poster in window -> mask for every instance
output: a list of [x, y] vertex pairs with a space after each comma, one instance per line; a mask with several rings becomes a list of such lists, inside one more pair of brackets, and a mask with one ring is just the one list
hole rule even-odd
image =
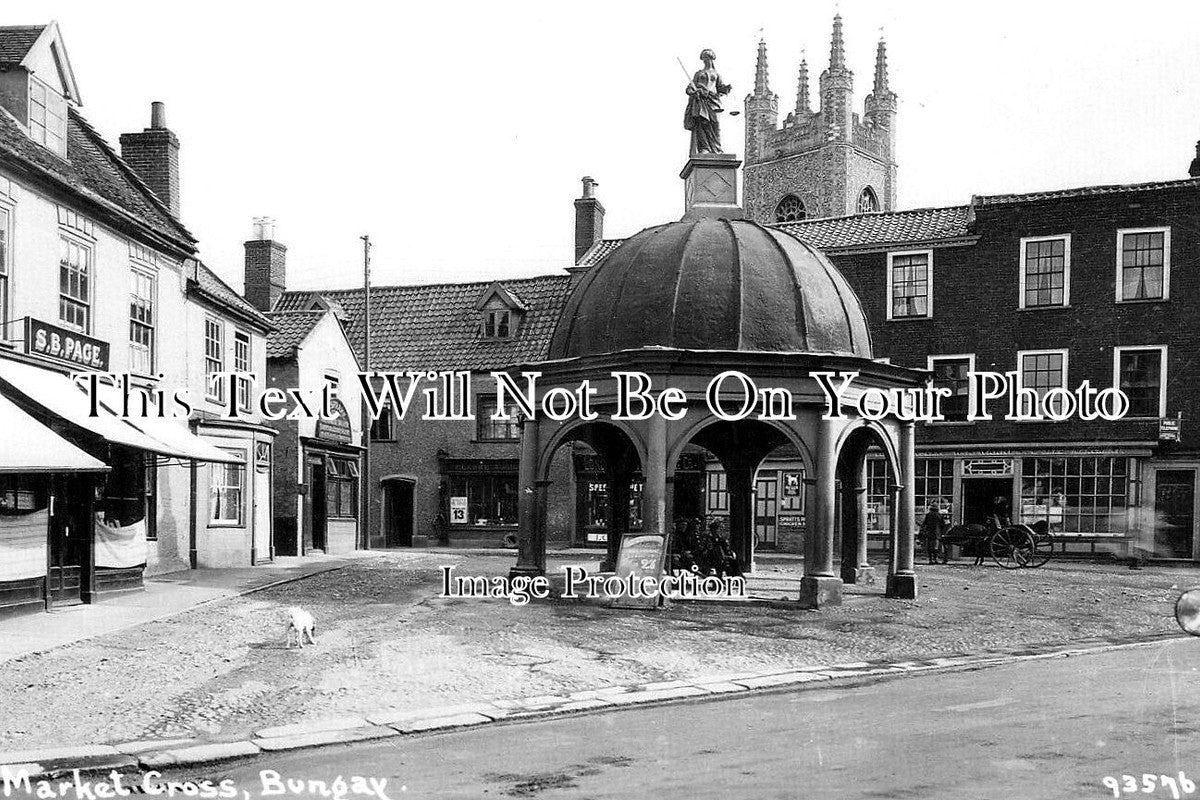
[[468, 524], [468, 498], [464, 496], [452, 496], [450, 499], [450, 524]]

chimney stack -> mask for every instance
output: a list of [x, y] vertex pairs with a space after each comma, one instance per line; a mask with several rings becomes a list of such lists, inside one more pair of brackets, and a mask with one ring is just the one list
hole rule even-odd
[[286, 246], [274, 240], [274, 220], [268, 217], [256, 217], [253, 221], [253, 238], [245, 242], [244, 295], [246, 300], [258, 310], [268, 313], [273, 307], [286, 288]]
[[1189, 170], [1189, 175], [1192, 177], [1200, 177], [1200, 141], [1198, 141], [1196, 145], [1196, 156], [1191, 163]]
[[122, 134], [119, 138], [122, 157], [135, 172], [167, 207], [176, 220], [180, 215], [179, 140], [166, 126], [164, 102], [156, 101], [151, 104], [151, 125], [140, 133]]
[[574, 201], [575, 209], [575, 263], [579, 264], [585, 254], [603, 238], [603, 225], [605, 209], [595, 196], [595, 187], [599, 184], [591, 177], [582, 177], [583, 195]]

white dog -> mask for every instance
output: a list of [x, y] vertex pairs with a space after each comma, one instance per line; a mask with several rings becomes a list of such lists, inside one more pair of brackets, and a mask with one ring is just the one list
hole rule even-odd
[[309, 642], [316, 644], [313, 634], [315, 629], [315, 621], [312, 614], [298, 607], [293, 607], [288, 610], [289, 618], [285, 632], [285, 649], [290, 649], [292, 635], [294, 631], [301, 649], [305, 646], [305, 636]]

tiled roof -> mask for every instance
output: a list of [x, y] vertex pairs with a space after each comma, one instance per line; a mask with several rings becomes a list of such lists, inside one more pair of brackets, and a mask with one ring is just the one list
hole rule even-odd
[[290, 357], [327, 312], [321, 311], [291, 311], [289, 312], [273, 312], [267, 315], [276, 329], [267, 336], [267, 358], [285, 358]]
[[67, 161], [30, 139], [17, 121], [5, 111], [0, 110], [0, 160], [10, 158], [33, 168], [35, 172], [47, 173], [87, 199], [116, 206], [155, 232], [170, 239], [185, 249], [194, 250], [195, 239], [169, 212], [161, 202], [75, 109], [71, 106], [68, 117]]
[[43, 25], [34, 25], [32, 26], [6, 26], [0, 27], [0, 65], [20, 64], [47, 26]]
[[839, 217], [821, 218], [781, 224], [775, 226], [818, 248], [835, 249], [882, 245], [907, 244], [958, 238], [968, 236], [968, 205], [889, 212], [882, 212]]
[[[908, 244], [955, 239], [970, 235], [968, 228], [969, 206], [958, 206], [863, 214], [841, 217], [822, 218], [772, 225], [820, 249], [833, 249]], [[592, 266], [598, 263], [624, 242], [620, 239], [605, 239], [595, 245], [581, 261], [581, 266]]]
[[623, 243], [624, 239], [603, 239], [592, 246], [582, 257], [579, 264], [581, 266], [592, 266], [602, 260]]
[[[391, 371], [416, 370], [487, 370], [543, 359], [573, 279], [566, 274], [500, 281], [504, 288], [519, 297], [527, 309], [513, 339], [502, 341], [485, 340], [480, 337], [481, 316], [475, 304], [494, 281], [470, 283], [371, 287], [372, 342], [371, 347], [371, 368]], [[347, 314], [346, 333], [357, 354], [362, 357], [364, 302], [363, 290], [286, 291], [273, 311], [307, 310], [314, 296], [321, 295], [341, 305]]]
[[1102, 185], [1019, 194], [1006, 194], [975, 197], [975, 204], [981, 206], [1020, 203], [1069, 198], [1183, 188], [1200, 188], [1200, 178], [1188, 178], [1179, 180], [1128, 184]]
[[265, 328], [273, 327], [267, 316], [262, 313], [235, 291], [214, 272], [201, 262], [197, 268], [196, 281], [199, 289], [213, 301], [257, 322]]

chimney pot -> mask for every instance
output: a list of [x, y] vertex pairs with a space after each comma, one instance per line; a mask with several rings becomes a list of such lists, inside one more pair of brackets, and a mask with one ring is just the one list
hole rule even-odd
[[151, 129], [166, 129], [165, 110], [165, 103], [160, 101], [153, 101], [151, 104]]
[[274, 220], [270, 217], [255, 217], [253, 220], [253, 232], [252, 239], [259, 241], [270, 241], [274, 240]]
[[594, 197], [594, 188], [599, 185], [591, 176], [583, 176], [582, 181], [583, 191], [582, 198], [586, 199]]

